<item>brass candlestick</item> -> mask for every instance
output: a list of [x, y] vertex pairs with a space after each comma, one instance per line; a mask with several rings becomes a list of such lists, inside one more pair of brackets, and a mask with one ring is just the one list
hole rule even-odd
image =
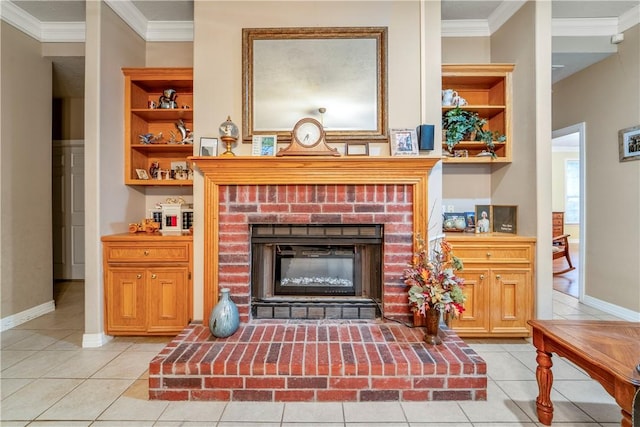
[[222, 143], [223, 142], [226, 146], [226, 151], [221, 154], [221, 156], [235, 156], [235, 155], [232, 151], [231, 146], [235, 143], [237, 138], [230, 136], [221, 136]]
[[238, 138], [239, 134], [238, 128], [231, 120], [229, 115], [227, 120], [220, 125], [219, 129], [219, 133], [221, 137], [222, 142], [226, 145], [226, 151], [220, 155], [222, 156], [235, 156], [231, 149], [232, 144], [234, 144]]

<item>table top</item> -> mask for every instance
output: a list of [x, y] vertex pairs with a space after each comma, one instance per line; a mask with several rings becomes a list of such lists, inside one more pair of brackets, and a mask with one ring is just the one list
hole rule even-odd
[[613, 321], [577, 320], [530, 320], [529, 324], [533, 327], [535, 337], [536, 330], [568, 349], [580, 352], [582, 356], [590, 362], [612, 373], [621, 379], [636, 386], [640, 386], [640, 372], [636, 369], [640, 361], [640, 322]]

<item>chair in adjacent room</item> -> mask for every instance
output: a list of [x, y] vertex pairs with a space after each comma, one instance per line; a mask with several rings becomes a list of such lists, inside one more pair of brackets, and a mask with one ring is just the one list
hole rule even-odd
[[567, 234], [563, 234], [553, 237], [552, 243], [553, 242], [552, 252], [553, 254], [553, 259], [565, 258], [568, 266], [565, 268], [557, 271], [553, 270], [553, 275], [557, 275], [566, 273], [575, 269], [572, 263], [570, 256], [570, 250], [568, 238], [570, 236]]

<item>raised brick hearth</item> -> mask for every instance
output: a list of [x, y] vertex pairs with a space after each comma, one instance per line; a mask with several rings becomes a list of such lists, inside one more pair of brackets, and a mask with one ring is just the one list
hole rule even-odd
[[225, 339], [215, 339], [204, 325], [192, 324], [173, 340], [149, 365], [149, 394], [151, 399], [173, 400], [270, 401], [398, 401], [457, 400], [486, 400], [486, 363], [453, 332], [445, 329], [443, 333], [444, 343], [438, 346], [423, 343], [424, 328], [410, 328], [397, 323], [333, 321], [299, 321], [290, 324], [285, 321], [265, 320], [243, 324], [233, 336]]

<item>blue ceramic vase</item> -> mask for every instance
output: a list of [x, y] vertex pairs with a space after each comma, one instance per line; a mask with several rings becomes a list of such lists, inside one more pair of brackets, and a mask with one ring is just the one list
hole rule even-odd
[[228, 288], [222, 288], [220, 300], [212, 310], [209, 319], [209, 328], [211, 332], [215, 337], [224, 338], [230, 336], [235, 333], [239, 326], [239, 313], [237, 307], [230, 297]]

